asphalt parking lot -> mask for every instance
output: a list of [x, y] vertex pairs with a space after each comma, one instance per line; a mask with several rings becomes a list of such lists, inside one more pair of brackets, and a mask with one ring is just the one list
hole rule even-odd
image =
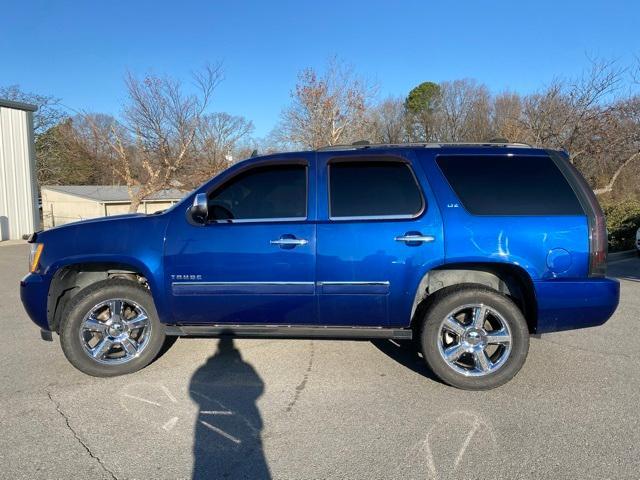
[[137, 374], [111, 379], [97, 379], [83, 375], [66, 362], [55, 336], [51, 344], [40, 340], [38, 330], [27, 317], [19, 300], [18, 283], [26, 268], [27, 245], [0, 245], [0, 346], [2, 365], [0, 372], [0, 478], [65, 478], [143, 479], [152, 478], [358, 478], [367, 479], [390, 478], [425, 479], [469, 478], [638, 479], [640, 464], [640, 259], [632, 258], [611, 262], [609, 274], [622, 278], [622, 302], [615, 316], [604, 327], [548, 335], [532, 339], [528, 360], [520, 374], [509, 384], [489, 392], [459, 392], [432, 379], [413, 350], [388, 342], [281, 340], [249, 340], [181, 339], [157, 361]]

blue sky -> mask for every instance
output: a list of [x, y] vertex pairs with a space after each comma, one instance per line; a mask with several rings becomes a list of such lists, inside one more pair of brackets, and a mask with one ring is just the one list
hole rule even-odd
[[3, 0], [0, 33], [0, 87], [18, 83], [24, 90], [57, 96], [72, 109], [118, 114], [124, 99], [123, 77], [126, 72], [167, 74], [188, 80], [190, 72], [208, 62], [223, 61], [226, 78], [217, 91], [212, 110], [242, 115], [255, 122], [257, 136], [266, 135], [274, 126], [302, 67], [321, 67], [335, 54], [361, 74], [379, 85], [379, 96], [404, 95], [415, 85], [426, 80], [439, 81], [471, 77], [486, 83], [493, 92], [510, 89], [529, 93], [556, 77], [577, 75], [587, 62], [586, 55], [618, 59], [627, 64], [640, 54], [640, 4], [639, 0], [601, 1], [465, 1], [330, 1], [264, 2], [185, 0], [178, 2], [150, 1], [108, 1], [80, 2], [45, 0]]

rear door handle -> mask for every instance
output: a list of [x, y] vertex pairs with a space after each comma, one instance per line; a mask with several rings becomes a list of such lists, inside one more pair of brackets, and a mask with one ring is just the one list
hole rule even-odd
[[283, 235], [278, 239], [269, 241], [271, 245], [277, 245], [283, 248], [294, 248], [298, 246], [303, 246], [307, 244], [308, 240], [304, 239], [292, 238], [292, 236], [287, 236]]
[[435, 241], [435, 236], [431, 235], [424, 235], [417, 233], [407, 233], [407, 234], [395, 237], [394, 240], [401, 242], [418, 244], [425, 243], [429, 243]]
[[304, 245], [308, 243], [308, 241], [304, 239], [303, 239], [282, 238], [282, 239], [275, 240], [271, 240], [269, 244], [276, 245], [294, 245], [296, 246], [300, 245]]

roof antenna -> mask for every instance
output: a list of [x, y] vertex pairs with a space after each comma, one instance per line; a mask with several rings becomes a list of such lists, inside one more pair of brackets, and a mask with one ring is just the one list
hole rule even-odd
[[254, 158], [254, 157], [258, 156], [258, 151], [259, 150], [255, 149], [251, 152], [250, 158]]
[[371, 144], [370, 141], [366, 140], [360, 140], [352, 143], [352, 146], [367, 146]]

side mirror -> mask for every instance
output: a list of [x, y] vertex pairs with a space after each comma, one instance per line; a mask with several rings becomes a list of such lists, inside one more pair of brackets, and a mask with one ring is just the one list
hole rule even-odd
[[208, 204], [207, 197], [206, 193], [198, 193], [195, 197], [192, 205], [190, 209], [189, 213], [194, 222], [204, 224], [207, 222], [208, 214]]

